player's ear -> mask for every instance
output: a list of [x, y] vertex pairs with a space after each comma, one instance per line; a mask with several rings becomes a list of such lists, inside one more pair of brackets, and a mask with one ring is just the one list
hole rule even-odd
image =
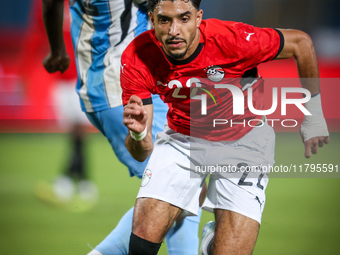
[[196, 22], [196, 26], [199, 27], [201, 23], [203, 15], [203, 11], [201, 8], [197, 13]]
[[150, 11], [148, 14], [150, 18], [153, 28], [155, 27], [154, 24], [153, 12]]

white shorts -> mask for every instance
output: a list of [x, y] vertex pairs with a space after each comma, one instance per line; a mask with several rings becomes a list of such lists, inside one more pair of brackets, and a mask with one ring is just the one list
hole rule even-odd
[[79, 97], [76, 92], [75, 89], [76, 80], [72, 81], [58, 81], [54, 89], [53, 94], [56, 114], [58, 121], [59, 125], [64, 129], [68, 129], [74, 124], [92, 125], [86, 116], [86, 115], [81, 109]]
[[[183, 213], [187, 215], [197, 215], [199, 208], [199, 196], [204, 182], [209, 173], [205, 170], [210, 169], [210, 178], [207, 197], [202, 208], [212, 213], [214, 209], [223, 209], [239, 213], [260, 222], [265, 202], [265, 192], [268, 182], [268, 175], [261, 170], [261, 166], [274, 165], [275, 134], [272, 128], [266, 123], [261, 127], [256, 127], [250, 132], [239, 140], [228, 142], [213, 142], [180, 134], [170, 129], [166, 126], [165, 131], [157, 134], [153, 153], [144, 172], [140, 189], [137, 197], [147, 197], [161, 200], [183, 209]], [[249, 172], [244, 169], [257, 169]]]

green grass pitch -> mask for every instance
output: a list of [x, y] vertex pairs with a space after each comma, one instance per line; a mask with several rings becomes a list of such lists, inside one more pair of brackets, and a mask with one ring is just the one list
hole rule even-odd
[[[68, 152], [68, 142], [66, 134], [0, 134], [0, 249], [3, 254], [26, 255], [49, 254], [54, 255], [77, 254], [86, 254], [108, 234], [117, 223], [121, 216], [133, 205], [140, 181], [136, 178], [129, 178], [127, 170], [115, 157], [105, 139], [99, 134], [89, 134], [87, 147], [89, 167], [93, 178], [99, 188], [100, 198], [95, 208], [88, 212], [76, 213], [50, 207], [43, 204], [35, 197], [33, 192], [38, 180], [50, 181], [61, 171]], [[340, 178], [271, 178], [267, 190], [267, 201], [257, 244], [254, 253], [264, 255], [280, 254], [301, 255], [339, 254], [340, 222]], [[303, 155], [303, 146], [297, 133], [277, 133], [276, 160], [278, 165], [323, 163], [340, 165], [340, 133], [331, 133], [331, 143], [320, 150], [318, 154], [307, 160]], [[214, 219], [211, 214], [204, 212], [200, 226], [200, 232], [206, 221]], [[160, 254], [166, 255], [166, 248], [163, 244]], [[316, 177], [312, 174], [307, 177]]]

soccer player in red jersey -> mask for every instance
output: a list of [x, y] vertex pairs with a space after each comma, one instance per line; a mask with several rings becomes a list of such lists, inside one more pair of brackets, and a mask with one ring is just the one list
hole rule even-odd
[[[263, 105], [263, 81], [257, 72], [257, 65], [266, 61], [295, 57], [300, 78], [305, 78], [302, 83], [307, 99], [304, 106], [311, 115], [306, 115], [300, 131], [305, 145], [305, 156], [310, 157], [312, 153], [316, 155], [318, 147], [330, 141], [326, 123], [322, 113], [317, 64], [313, 43], [308, 35], [302, 31], [253, 27], [247, 24], [213, 19], [202, 20], [203, 11], [199, 9], [200, 0], [149, 0], [150, 14], [154, 29], [146, 32], [135, 39], [126, 49], [122, 56], [121, 65], [121, 84], [123, 91], [124, 123], [129, 130], [125, 143], [132, 156], [141, 162], [151, 155], [149, 162], [145, 170], [135, 206], [133, 229], [130, 239], [130, 254], [156, 255], [166, 233], [179, 216], [194, 215], [198, 213], [198, 198], [208, 173], [211, 173], [207, 198], [202, 208], [214, 213], [216, 221], [215, 230], [204, 233], [201, 254], [251, 254], [256, 243], [265, 201], [265, 191], [268, 181], [262, 166], [274, 164], [275, 134], [262, 115], [252, 109], [260, 109]], [[169, 107], [165, 131], [158, 134], [154, 145], [151, 138], [152, 110], [151, 94], [158, 94]], [[230, 125], [214, 125], [218, 119], [231, 119]], [[244, 103], [250, 97], [253, 108]], [[219, 170], [225, 170], [226, 174], [222, 174]]]

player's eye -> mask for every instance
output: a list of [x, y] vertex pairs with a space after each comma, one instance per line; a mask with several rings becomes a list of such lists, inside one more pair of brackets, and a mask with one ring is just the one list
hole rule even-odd
[[182, 16], [182, 22], [185, 23], [189, 21], [189, 17], [188, 16], [184, 16], [183, 18]]
[[165, 18], [159, 18], [159, 22], [162, 24], [166, 24], [168, 21], [169, 23], [169, 19]]

